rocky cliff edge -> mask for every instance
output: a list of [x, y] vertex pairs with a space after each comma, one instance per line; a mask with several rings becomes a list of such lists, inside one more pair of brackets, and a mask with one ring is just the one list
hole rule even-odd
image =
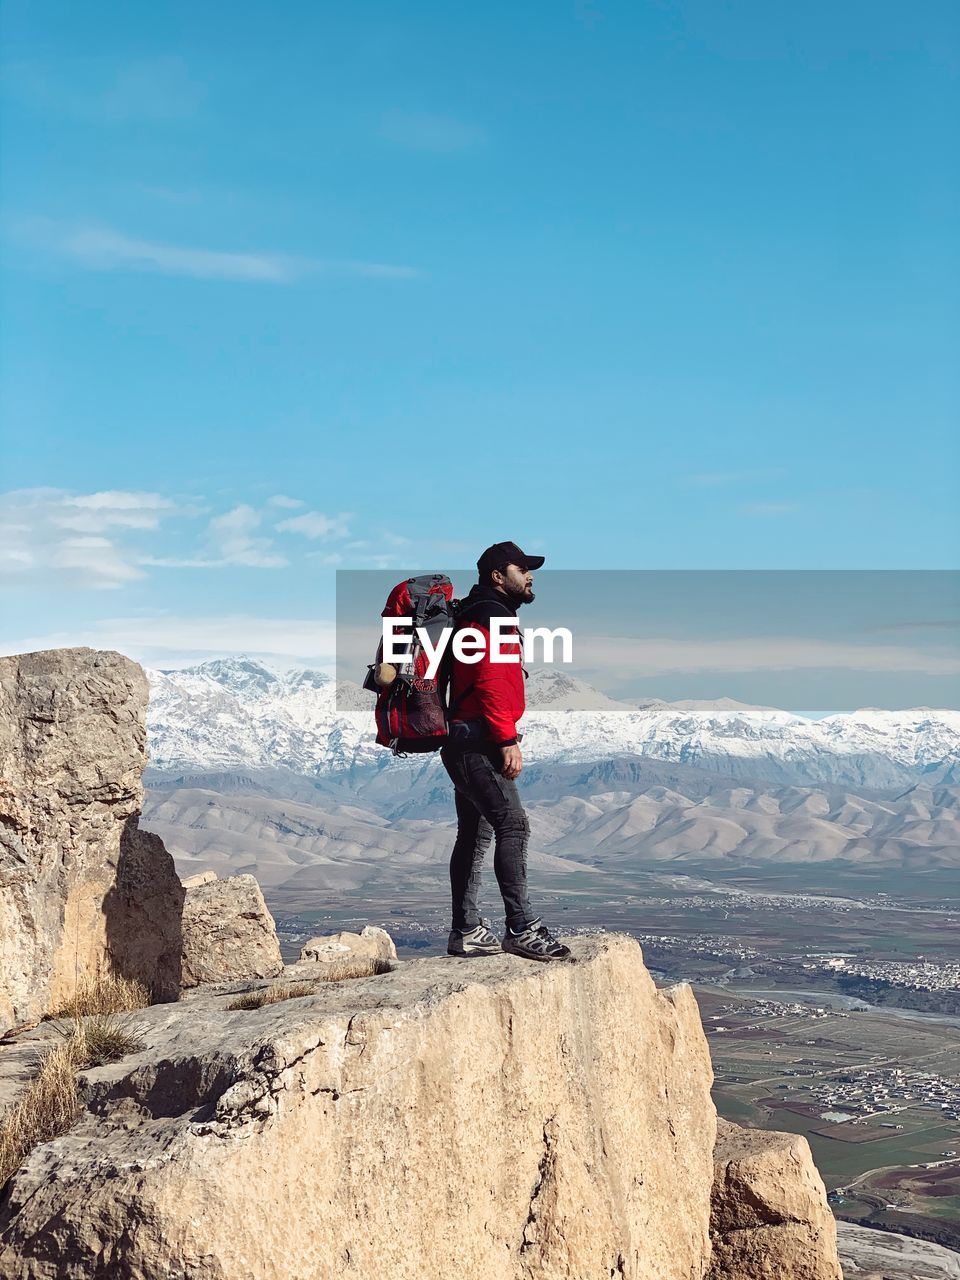
[[210, 990], [138, 1015], [148, 1047], [131, 1059], [86, 1073], [87, 1113], [67, 1135], [36, 1149], [12, 1183], [0, 1216], [0, 1272], [32, 1280], [188, 1275], [193, 1280], [291, 1280], [295, 1277], [438, 1277], [462, 1273], [498, 1278], [643, 1277], [683, 1280], [702, 1276], [708, 1249], [715, 1126], [709, 1057], [692, 992], [685, 986], [658, 993], [643, 965], [637, 942], [618, 934], [575, 941], [575, 963], [539, 967], [510, 956], [473, 961], [414, 960], [382, 975], [322, 985], [315, 994], [255, 1010], [227, 1011], [228, 993]]
[[[726, 1129], [717, 1148], [708, 1048], [690, 987], [656, 989], [633, 938], [603, 934], [573, 940], [571, 963], [540, 965], [510, 956], [397, 962], [381, 938], [362, 975], [331, 980], [330, 947], [320, 938], [285, 975], [287, 999], [258, 1007], [234, 1007], [245, 984], [200, 982], [178, 1003], [155, 1004], [130, 1015], [138, 1046], [119, 1062], [81, 1072], [78, 1118], [63, 1135], [32, 1147], [0, 1194], [0, 1276], [44, 1280], [438, 1280], [462, 1273], [494, 1280], [692, 1280], [823, 1279], [837, 1275], [835, 1246], [820, 1182], [803, 1141]], [[160, 841], [138, 830], [145, 688], [140, 669], [120, 655], [70, 650], [0, 660], [0, 755], [1, 985], [7, 993], [0, 1028], [45, 1014], [83, 970], [153, 975], [155, 999], [178, 994], [186, 951], [181, 932], [184, 894]], [[55, 1024], [46, 1023], [0, 1042], [0, 1084], [7, 1102], [22, 1091], [26, 1069], [58, 1036]]]

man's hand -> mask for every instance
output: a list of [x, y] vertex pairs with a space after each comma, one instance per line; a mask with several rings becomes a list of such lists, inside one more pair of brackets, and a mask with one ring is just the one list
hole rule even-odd
[[501, 774], [509, 780], [515, 779], [520, 773], [522, 769], [522, 758], [520, 749], [517, 744], [500, 747], [502, 761]]

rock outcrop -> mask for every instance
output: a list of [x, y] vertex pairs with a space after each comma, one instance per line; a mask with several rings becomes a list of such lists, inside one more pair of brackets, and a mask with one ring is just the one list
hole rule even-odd
[[374, 926], [366, 925], [360, 934], [347, 931], [316, 937], [305, 943], [300, 952], [300, 962], [326, 963], [349, 958], [362, 958], [392, 960], [397, 958], [396, 948], [392, 938], [385, 930]]
[[223, 878], [197, 876], [192, 879], [201, 881], [186, 888], [182, 922], [182, 986], [191, 987], [203, 983], [222, 983], [245, 979], [274, 977], [282, 972], [283, 963], [274, 920], [268, 909], [258, 882], [251, 874], [242, 874]]
[[0, 1272], [29, 1280], [91, 1280], [158, 1280], [174, 1275], [200, 1280], [360, 1280], [439, 1280], [460, 1273], [492, 1280], [567, 1280], [571, 1277], [647, 1280], [700, 1280], [707, 1264], [715, 1121], [708, 1050], [689, 986], [657, 992], [635, 941], [620, 934], [573, 940], [575, 963], [536, 965], [507, 955], [476, 960], [413, 959], [382, 975], [320, 985], [315, 994], [250, 1011], [227, 1012], [228, 995], [203, 987], [177, 1004], [144, 1010], [140, 1019], [147, 1049], [121, 1063], [86, 1073], [87, 1113], [67, 1135], [36, 1149], [12, 1181], [0, 1214]]
[[802, 1135], [743, 1128], [719, 1119], [715, 1155], [715, 1171], [711, 1215], [713, 1251], [709, 1280], [841, 1280], [835, 1221], [827, 1203], [823, 1182], [814, 1164], [807, 1141]]
[[[689, 986], [656, 990], [635, 940], [617, 933], [574, 938], [571, 962], [537, 965], [513, 956], [399, 961], [390, 935], [374, 927], [310, 940], [297, 964], [283, 968], [274, 924], [254, 877], [195, 876], [185, 891], [159, 838], [139, 830], [146, 683], [139, 667], [116, 653], [63, 650], [0, 661], [0, 1031], [35, 1022], [105, 970], [145, 981], [165, 1003], [136, 1011], [122, 1061], [81, 1071], [79, 1099], [68, 1081], [67, 1131], [50, 1141], [41, 1127], [4, 1168], [16, 1169], [0, 1196], [0, 1276], [39, 1280], [436, 1280], [463, 1274], [511, 1280], [839, 1280], [834, 1224], [804, 1139], [721, 1125], [718, 1143], [708, 1047]], [[0, 1108], [28, 1095], [39, 1055], [63, 1038], [47, 1021], [0, 1044]], [[238, 991], [238, 981], [263, 982], [283, 972], [290, 979], [261, 994]]]
[[111, 969], [147, 982], [158, 998], [174, 998], [179, 985], [179, 925], [182, 891], [171, 859], [159, 839], [138, 831], [145, 752], [146, 677], [139, 666], [119, 653], [64, 649], [0, 658], [0, 1031], [36, 1020], [71, 997], [78, 984]]

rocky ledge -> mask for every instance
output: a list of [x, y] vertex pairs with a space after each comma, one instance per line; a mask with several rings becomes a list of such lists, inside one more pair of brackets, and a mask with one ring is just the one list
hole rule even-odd
[[61, 1039], [56, 1021], [38, 1022], [100, 975], [138, 980], [165, 1001], [127, 1014], [126, 1056], [106, 1066], [79, 1068], [67, 1123], [18, 1150], [0, 1197], [0, 1276], [32, 1280], [436, 1280], [462, 1274], [501, 1280], [831, 1280], [838, 1276], [835, 1237], [823, 1189], [802, 1139], [725, 1127], [718, 1147], [710, 1059], [694, 996], [686, 984], [657, 991], [635, 940], [615, 933], [575, 939], [571, 962], [540, 965], [511, 956], [397, 961], [392, 941], [380, 929], [311, 940], [282, 974], [271, 921], [255, 881], [201, 879], [183, 891], [160, 840], [139, 830], [145, 689], [141, 670], [120, 655], [71, 650], [0, 660], [0, 770], [0, 1032], [0, 1108], [12, 1115], [46, 1049]]
[[203, 989], [174, 1005], [157, 1005], [135, 1015], [147, 1048], [120, 1063], [85, 1073], [86, 1113], [68, 1134], [35, 1150], [12, 1183], [0, 1216], [0, 1272], [28, 1279], [188, 1276], [193, 1280], [289, 1280], [293, 1277], [439, 1277], [462, 1272], [490, 1277], [700, 1277], [707, 1256], [715, 1115], [710, 1099], [711, 1069], [695, 1003], [688, 986], [657, 992], [634, 940], [614, 934], [576, 942], [574, 963], [540, 966], [509, 956], [470, 961], [415, 959], [380, 975], [320, 985], [317, 993], [252, 1010], [227, 1011], [230, 989]]

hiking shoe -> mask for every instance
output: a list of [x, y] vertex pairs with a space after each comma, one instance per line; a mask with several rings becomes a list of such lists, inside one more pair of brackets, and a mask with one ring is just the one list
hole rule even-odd
[[562, 960], [571, 957], [570, 949], [556, 939], [542, 923], [541, 919], [537, 918], [518, 933], [508, 926], [501, 944], [503, 951], [536, 960]]
[[499, 954], [502, 949], [500, 943], [490, 929], [482, 922], [471, 930], [452, 929], [449, 933], [447, 951], [448, 955], [465, 956]]

